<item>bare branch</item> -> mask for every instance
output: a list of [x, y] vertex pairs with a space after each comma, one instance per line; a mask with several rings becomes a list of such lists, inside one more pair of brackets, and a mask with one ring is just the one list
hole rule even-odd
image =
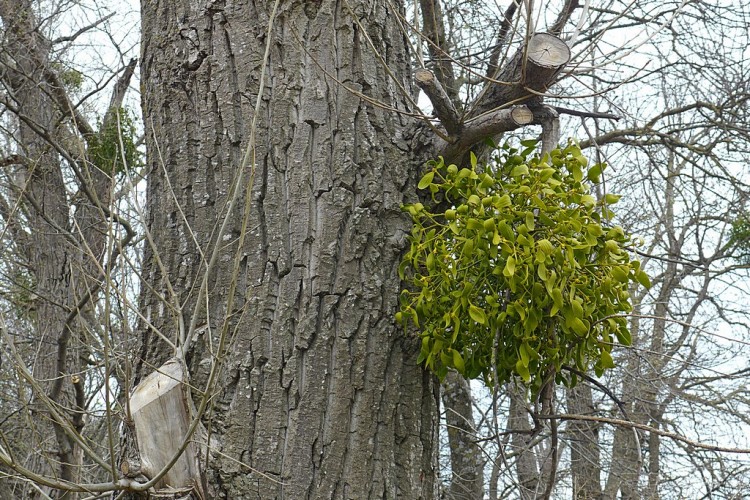
[[565, 114], [573, 116], [592, 118], [599, 118], [608, 119], [616, 121], [619, 121], [622, 117], [614, 114], [599, 112], [584, 111], [576, 110], [559, 106], [551, 106], [554, 110], [561, 114]]
[[422, 20], [425, 36], [430, 43], [428, 43], [430, 57], [433, 62], [436, 76], [452, 100], [456, 101], [458, 98], [458, 90], [455, 84], [455, 76], [451, 62], [450, 53], [445, 32], [445, 28], [440, 0], [420, 0], [420, 4], [422, 13]]
[[47, 64], [41, 61], [38, 63], [43, 67], [44, 77], [49, 83], [51, 90], [51, 95], [63, 115], [69, 115], [73, 120], [75, 126], [79, 132], [84, 137], [89, 137], [95, 134], [95, 130], [82, 115], [77, 107], [74, 106], [68, 95], [64, 85], [60, 79], [58, 74]]
[[415, 79], [417, 84], [425, 93], [430, 100], [437, 117], [450, 135], [454, 135], [459, 133], [461, 129], [460, 119], [458, 113], [449, 96], [436, 77], [431, 71], [424, 69], [418, 69], [415, 74]]
[[457, 162], [462, 155], [470, 150], [473, 145], [485, 139], [493, 137], [501, 133], [513, 130], [525, 125], [531, 124], [534, 120], [534, 113], [526, 106], [518, 106], [510, 108], [500, 109], [482, 115], [464, 123], [461, 134], [455, 142], [449, 143], [437, 138], [436, 148], [447, 162]]
[[95, 28], [101, 24], [105, 22], [116, 15], [116, 12], [113, 12], [88, 25], [81, 28], [72, 34], [56, 38], [50, 42], [53, 45], [73, 41], [77, 39], [81, 35]]
[[518, 7], [518, 4], [516, 0], [512, 0], [511, 4], [507, 7], [496, 39], [496, 43], [490, 55], [486, 76], [490, 78], [494, 78], [498, 70], [499, 58], [501, 52], [506, 43], [507, 36], [510, 31], [512, 21]]
[[719, 446], [692, 440], [673, 432], [666, 431], [647, 425], [626, 420], [604, 417], [569, 414], [558, 414], [556, 415], [538, 415], [538, 418], [543, 419], [575, 420], [582, 421], [590, 421], [610, 424], [616, 426], [628, 427], [644, 431], [685, 443], [692, 447], [710, 451], [741, 454], [750, 454], [750, 449]]
[[125, 68], [123, 73], [118, 79], [113, 90], [109, 106], [102, 124], [101, 130], [107, 130], [109, 123], [115, 116], [114, 114], [116, 110], [122, 107], [122, 103], [126, 94], [138, 60], [133, 57]]
[[566, 0], [562, 10], [553, 24], [548, 29], [549, 33], [559, 36], [561, 33], [565, 25], [570, 18], [574, 10], [579, 7], [579, 0]]

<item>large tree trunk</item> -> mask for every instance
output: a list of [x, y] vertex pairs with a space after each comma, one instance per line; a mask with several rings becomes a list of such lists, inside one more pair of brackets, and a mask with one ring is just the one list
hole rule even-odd
[[[230, 2], [205, 5], [185, 0], [176, 2], [142, 2], [144, 111], [151, 172], [148, 185], [149, 227], [154, 244], [146, 249], [142, 310], [153, 326], [144, 329], [140, 378], [175, 353], [155, 332], [177, 340], [180, 327], [189, 335], [193, 324], [200, 328], [186, 355], [192, 387], [204, 389], [213, 355], [224, 356], [224, 369], [209, 412], [202, 417], [211, 435], [206, 476], [211, 498], [434, 498], [437, 385], [415, 362], [418, 346], [393, 324], [399, 289], [397, 267], [409, 221], [399, 213], [405, 194], [414, 192], [417, 163], [410, 159], [404, 133], [412, 124], [408, 118], [370, 104], [352, 91], [360, 92], [391, 107], [405, 109], [404, 99], [378, 59], [382, 57], [401, 85], [410, 90], [411, 74], [403, 36], [393, 22], [392, 2], [351, 0], [347, 2], [283, 1], [273, 22], [265, 86], [259, 87], [272, 2]], [[242, 196], [231, 213], [225, 211], [248, 142], [257, 93], [262, 93], [254, 153], [240, 190], [251, 181], [250, 200]], [[203, 275], [216, 243], [222, 247], [207, 279], [207, 298], [200, 299]], [[217, 352], [222, 331], [232, 336], [227, 352]], [[232, 272], [236, 251], [239, 255], [239, 273]], [[226, 216], [227, 231], [218, 230]], [[229, 296], [236, 278], [236, 295]]]

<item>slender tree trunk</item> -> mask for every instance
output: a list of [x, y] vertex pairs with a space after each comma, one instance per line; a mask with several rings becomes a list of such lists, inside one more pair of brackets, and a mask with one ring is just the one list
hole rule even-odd
[[520, 497], [525, 500], [530, 499], [535, 499], [544, 488], [540, 483], [540, 472], [537, 466], [537, 458], [533, 448], [533, 438], [531, 434], [532, 428], [527, 410], [526, 398], [522, 387], [509, 383], [508, 388], [510, 399], [510, 404], [508, 422], [509, 429], [512, 433], [511, 442], [512, 451], [516, 456], [516, 472], [518, 480]]
[[455, 372], [449, 372], [443, 383], [443, 391], [442, 398], [445, 408], [445, 416], [448, 432], [451, 463], [451, 477], [448, 497], [452, 500], [472, 500], [482, 498], [484, 493], [484, 481], [483, 473], [484, 467], [483, 452], [477, 440], [477, 434], [473, 414], [471, 389], [468, 381]]
[[[142, 310], [153, 326], [144, 329], [140, 376], [175, 354], [155, 331], [177, 341], [179, 329], [197, 324], [199, 333], [187, 353], [193, 387], [204, 388], [212, 358], [224, 355], [224, 371], [204, 423], [211, 434], [206, 477], [212, 498], [435, 498], [437, 384], [415, 362], [419, 345], [393, 324], [400, 284], [396, 270], [409, 225], [399, 209], [406, 193], [414, 193], [417, 163], [410, 157], [406, 134], [412, 119], [370, 104], [358, 92], [393, 108], [406, 109], [397, 86], [412, 90], [405, 38], [394, 23], [393, 2], [351, 0], [347, 2], [283, 1], [272, 23], [273, 2], [229, 2], [204, 6], [187, 0], [166, 3], [142, 2], [144, 112], [149, 154], [148, 226], [155, 245], [146, 248], [144, 277], [155, 293], [144, 287]], [[242, 195], [233, 212], [226, 214], [226, 204], [242, 162], [254, 117], [258, 124], [255, 150], [244, 174], [251, 198]], [[207, 264], [216, 244], [222, 247], [207, 280], [207, 300], [199, 292]], [[271, 43], [265, 85], [259, 88], [266, 41]], [[217, 352], [222, 328], [232, 336], [227, 352]], [[259, 92], [262, 100], [257, 117], [252, 110]], [[397, 80], [389, 79], [380, 57]], [[239, 273], [232, 269], [239, 251]], [[232, 280], [236, 280], [236, 294], [231, 298]], [[227, 231], [218, 230], [226, 218]], [[265, 35], [271, 21], [271, 40]]]
[[[632, 428], [620, 426], [615, 428], [612, 446], [612, 459], [603, 494], [603, 498], [607, 500], [616, 500], [619, 492], [623, 500], [636, 500], [640, 498], [638, 491], [638, 482], [643, 464], [640, 446], [644, 434]], [[640, 354], [634, 350], [629, 352], [627, 362], [623, 363], [623, 388], [621, 396], [626, 413], [625, 418], [638, 422], [642, 422], [636, 414], [635, 400], [640, 396], [640, 385], [642, 379]], [[638, 319], [634, 319], [631, 323], [631, 332], [633, 345], [637, 346], [640, 340]]]
[[[654, 322], [648, 336], [641, 335], [641, 340], [646, 349], [644, 354], [634, 350], [631, 354], [623, 384], [623, 398], [629, 405], [629, 411], [634, 421], [660, 429], [664, 410], [660, 406], [659, 394], [665, 384], [664, 368], [669, 360], [668, 356], [664, 355], [667, 323], [670, 309], [670, 299], [674, 291], [675, 283], [679, 283], [681, 270], [678, 261], [682, 244], [675, 229], [675, 183], [681, 168], [681, 163], [675, 160], [675, 155], [670, 153], [667, 164], [666, 185], [662, 196], [664, 213], [660, 223], [660, 235], [666, 242], [669, 257], [659, 281], [659, 292], [654, 301]], [[623, 499], [646, 498], [650, 500], [658, 500], [660, 476], [660, 451], [661, 437], [655, 434], [638, 433], [640, 443], [636, 443], [634, 431], [630, 429], [618, 429], [614, 437], [612, 468], [605, 490], [605, 499], [615, 499], [619, 487]], [[639, 479], [642, 472], [643, 458], [637, 444], [648, 449], [648, 471], [646, 488], [639, 488]], [[639, 326], [635, 325], [631, 328], [635, 346], [637, 341], [636, 336]], [[640, 356], [648, 356], [646, 363], [640, 361]]]
[[[568, 421], [567, 426], [567, 437], [570, 443], [570, 461], [573, 489], [573, 500], [598, 500], [602, 497], [600, 448], [598, 436], [599, 427], [595, 422], [575, 421]], [[567, 390], [567, 398], [568, 412], [573, 414], [592, 415], [594, 410], [591, 387], [583, 382], [575, 387]]]

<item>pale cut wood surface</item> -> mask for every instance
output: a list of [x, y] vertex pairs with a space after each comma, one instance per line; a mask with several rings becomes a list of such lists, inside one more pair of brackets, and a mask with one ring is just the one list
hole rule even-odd
[[[135, 389], [131, 397], [130, 405], [140, 452], [142, 473], [151, 479], [170, 461], [182, 444], [190, 424], [190, 419], [182, 382], [184, 375], [183, 365], [177, 360], [171, 359], [144, 379]], [[192, 442], [167, 474], [157, 484], [157, 488], [171, 487], [178, 488], [200, 485], [196, 448]]]

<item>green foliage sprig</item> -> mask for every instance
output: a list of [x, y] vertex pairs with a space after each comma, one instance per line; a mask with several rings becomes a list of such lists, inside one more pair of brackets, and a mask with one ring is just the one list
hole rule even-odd
[[141, 157], [136, 144], [137, 132], [133, 117], [127, 109], [120, 108], [112, 112], [117, 114], [107, 121], [107, 125], [100, 124], [100, 129], [97, 135], [90, 137], [88, 141], [88, 155], [90, 160], [97, 168], [110, 175], [122, 172], [126, 163], [131, 168], [136, 167]]
[[622, 313], [631, 311], [628, 288], [631, 280], [650, 287], [649, 279], [624, 248], [632, 243], [632, 238], [611, 222], [614, 215], [610, 208], [620, 197], [611, 193], [598, 200], [590, 193], [587, 181], [598, 183], [604, 164], [590, 166], [574, 142], [543, 157], [534, 154], [536, 141], [522, 141], [522, 151], [507, 145], [498, 150], [493, 161], [478, 168], [473, 153], [471, 169], [444, 164], [442, 159], [430, 162], [431, 169], [420, 179], [419, 189], [429, 190], [436, 208], [434, 212], [418, 202], [403, 207], [413, 218], [410, 246], [398, 271], [409, 287], [402, 291], [397, 321], [404, 323], [412, 321], [420, 332], [422, 343], [418, 361], [442, 378], [451, 368], [468, 378], [482, 377], [489, 386], [520, 376], [536, 393], [553, 373], [558, 383], [576, 383], [560, 370], [567, 365], [585, 372], [592, 364], [597, 374], [615, 366], [610, 353], [615, 340], [627, 346], [632, 340]]
[[745, 265], [750, 264], [750, 218], [744, 214], [733, 220], [729, 233], [729, 240], [725, 248], [731, 251], [739, 262]]

